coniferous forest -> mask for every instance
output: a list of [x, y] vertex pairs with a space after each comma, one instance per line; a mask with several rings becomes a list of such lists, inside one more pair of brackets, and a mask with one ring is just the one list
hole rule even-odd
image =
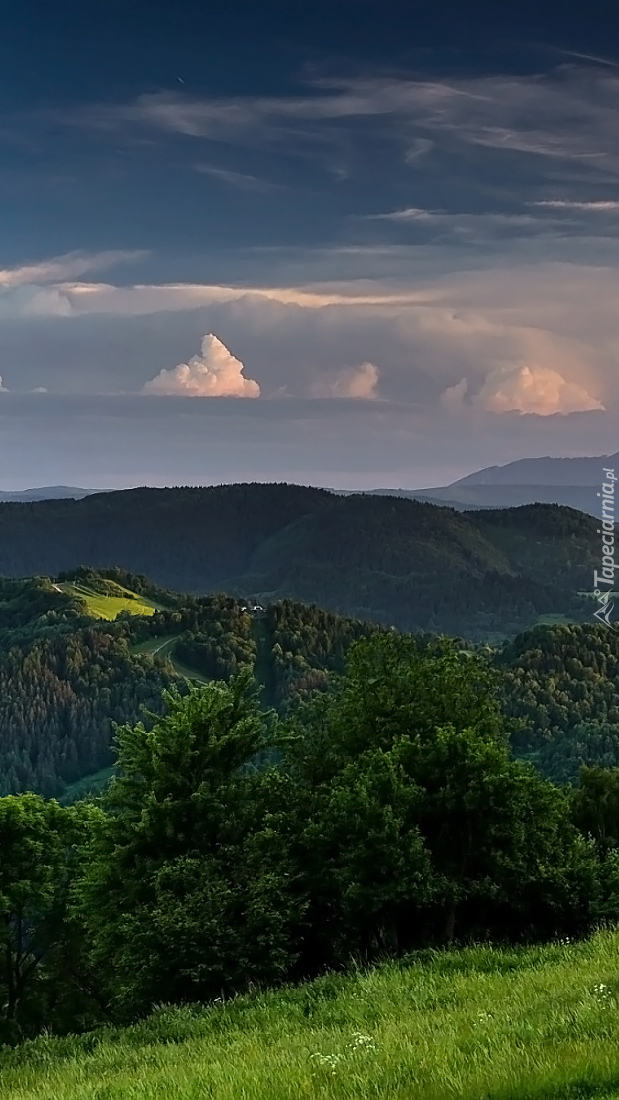
[[1, 772], [0, 849], [2, 1040], [11, 1045], [45, 1029], [58, 1033], [129, 1023], [161, 1003], [206, 1003], [260, 986], [276, 986], [414, 951], [479, 940], [518, 944], [581, 936], [619, 915], [619, 710], [619, 629], [581, 624], [541, 625], [497, 645], [425, 633], [411, 634], [286, 599], [262, 606], [234, 596], [180, 596], [117, 568], [99, 572], [85, 567], [52, 578], [4, 579], [0, 588]]

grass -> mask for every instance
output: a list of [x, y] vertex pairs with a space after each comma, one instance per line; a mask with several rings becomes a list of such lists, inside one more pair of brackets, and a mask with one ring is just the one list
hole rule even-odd
[[210, 682], [207, 677], [195, 669], [180, 662], [174, 654], [174, 649], [178, 639], [178, 635], [163, 638], [157, 637], [138, 644], [131, 649], [135, 653], [144, 654], [154, 657], [167, 658], [178, 676], [199, 684], [205, 684]]
[[424, 952], [416, 961], [338, 976], [329, 976], [307, 985], [243, 997], [206, 1008], [161, 1009], [143, 1022], [123, 1031], [105, 1030], [78, 1038], [41, 1038], [0, 1056], [1, 1094], [4, 1100], [194, 1100], [443, 1100], [453, 1097], [462, 1100], [617, 1100], [619, 1096], [619, 931], [605, 931], [582, 943], [502, 950], [481, 946], [458, 951]]
[[97, 592], [82, 584], [69, 582], [65, 582], [55, 586], [60, 590], [80, 600], [86, 604], [88, 612], [92, 617], [107, 620], [114, 620], [122, 611], [126, 611], [133, 615], [142, 616], [151, 616], [158, 608], [154, 603], [119, 585], [115, 586], [121, 594], [112, 596]]

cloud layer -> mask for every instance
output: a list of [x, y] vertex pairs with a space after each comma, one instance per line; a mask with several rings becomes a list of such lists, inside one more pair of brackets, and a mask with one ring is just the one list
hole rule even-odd
[[[206, 94], [207, 82], [161, 91], [138, 81], [127, 87], [152, 89], [123, 102], [124, 90], [5, 119], [6, 130], [23, 128], [37, 157], [51, 259], [38, 260], [8, 247], [0, 277], [0, 371], [10, 392], [2, 397], [3, 417], [20, 394], [48, 389], [31, 400], [29, 416], [42, 419], [57, 401], [83, 394], [95, 406], [113, 394], [134, 394], [131, 416], [163, 424], [169, 414], [176, 447], [202, 454], [204, 424], [215, 439], [204, 468], [226, 473], [217, 456], [226, 452], [229, 476], [239, 476], [233, 453], [251, 422], [257, 443], [242, 469], [250, 470], [280, 430], [285, 436], [278, 458], [260, 467], [272, 476], [309, 477], [313, 469], [325, 483], [338, 460], [350, 485], [355, 468], [410, 486], [430, 478], [428, 455], [441, 481], [439, 443], [456, 476], [465, 451], [471, 468], [545, 450], [547, 436], [559, 449], [601, 451], [597, 433], [619, 419], [619, 229], [617, 120], [619, 109], [619, 71], [606, 63], [554, 54], [552, 71], [527, 71], [523, 62], [502, 73], [499, 59], [480, 74], [473, 59], [449, 76], [417, 72], [360, 65], [356, 75], [327, 75], [316, 66], [305, 81], [269, 83], [270, 94]], [[46, 176], [52, 142], [62, 163], [78, 163], [76, 178], [54, 192]], [[130, 280], [96, 273], [132, 259], [142, 261]], [[227, 424], [227, 404], [244, 420], [227, 450]], [[26, 196], [36, 214], [36, 194], [12, 181], [13, 193]], [[122, 433], [116, 413], [98, 427]], [[255, 91], [246, 71], [236, 87]], [[427, 471], [417, 475], [407, 467], [408, 457]], [[25, 212], [13, 224], [28, 225]]]
[[256, 398], [260, 396], [260, 388], [257, 382], [243, 376], [243, 365], [215, 335], [208, 334], [203, 337], [201, 345], [201, 353], [192, 357], [188, 363], [183, 363], [170, 370], [162, 369], [156, 377], [145, 383], [142, 392], [147, 395], [195, 397], [225, 397]]

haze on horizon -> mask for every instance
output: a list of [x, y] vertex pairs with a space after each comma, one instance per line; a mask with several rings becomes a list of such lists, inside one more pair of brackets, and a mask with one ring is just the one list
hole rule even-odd
[[344, 488], [443, 485], [476, 469], [528, 456], [607, 454], [617, 450], [619, 318], [619, 154], [615, 143], [619, 88], [619, 10], [608, 1], [568, 6], [445, 0], [267, 0], [259, 5], [241, 0], [209, 8], [192, 0], [79, 6], [72, 0], [26, 0], [6, 6], [0, 20], [0, 489], [57, 484], [103, 487], [275, 480]]

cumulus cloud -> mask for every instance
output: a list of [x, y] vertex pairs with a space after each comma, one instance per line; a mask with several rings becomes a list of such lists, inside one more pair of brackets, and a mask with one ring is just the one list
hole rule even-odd
[[234, 357], [227, 347], [213, 334], [206, 334], [202, 340], [200, 354], [192, 357], [188, 363], [183, 363], [170, 370], [162, 369], [157, 376], [146, 383], [142, 390], [143, 394], [166, 396], [206, 397], [232, 397], [255, 398], [260, 396], [260, 388], [257, 381], [243, 377], [244, 364]]
[[341, 371], [335, 379], [318, 381], [313, 384], [312, 390], [313, 396], [324, 397], [353, 398], [369, 400], [377, 398], [378, 371], [377, 367], [368, 361], [358, 367]]
[[440, 398], [440, 406], [446, 410], [458, 410], [463, 406], [468, 389], [468, 378], [463, 378], [460, 382], [444, 390]]
[[[0, 372], [12, 379], [17, 368], [21, 390], [43, 383], [58, 393], [137, 391], [162, 368], [171, 368], [158, 381], [156, 391], [167, 382], [175, 393], [186, 392], [192, 377], [185, 348], [199, 351], [204, 332], [226, 333], [231, 349], [251, 348], [251, 368], [243, 372], [259, 379], [262, 395], [339, 397], [350, 393], [379, 395], [381, 401], [414, 402], [434, 407], [442, 391], [467, 377], [470, 387], [460, 402], [469, 408], [488, 376], [500, 366], [517, 371], [525, 364], [554, 371], [612, 410], [619, 411], [619, 322], [616, 305], [619, 290], [619, 246], [604, 254], [605, 263], [555, 261], [511, 252], [474, 264], [466, 253], [455, 263], [450, 249], [438, 258], [416, 247], [324, 250], [319, 256], [305, 250], [282, 258], [261, 257], [261, 286], [247, 280], [244, 285], [174, 284], [119, 286], [87, 283], [38, 288], [67, 296], [72, 310], [67, 316], [32, 316], [29, 322], [0, 321]], [[173, 376], [174, 364], [185, 365], [185, 382]], [[378, 387], [371, 370], [365, 364], [379, 364]], [[14, 295], [32, 289], [18, 286], [4, 293]], [[450, 396], [457, 406], [458, 392]]]
[[[470, 403], [488, 412], [499, 413], [515, 412], [541, 415], [542, 416], [604, 410], [604, 405], [579, 384], [568, 381], [557, 371], [547, 367], [520, 365], [495, 369], [488, 374], [480, 390], [471, 399]], [[468, 389], [468, 381], [466, 378], [445, 390], [441, 397], [441, 405], [446, 409], [454, 410], [464, 405]]]
[[2, 377], [0, 375], [0, 393], [4, 392], [8, 392], [7, 388], [4, 386]]

